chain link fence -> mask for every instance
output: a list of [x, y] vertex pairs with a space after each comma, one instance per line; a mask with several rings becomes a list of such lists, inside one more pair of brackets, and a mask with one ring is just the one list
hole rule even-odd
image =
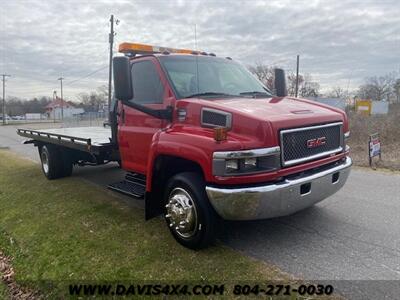
[[71, 116], [73, 117], [66, 118], [62, 121], [63, 125], [63, 127], [94, 127], [103, 126], [104, 123], [107, 119], [107, 113], [105, 112], [85, 112], [87, 113]]
[[[33, 118], [26, 117], [22, 118], [13, 118], [9, 117], [4, 121], [5, 125], [32, 124], [48, 124], [50, 127], [50, 124], [57, 124], [57, 127], [92, 127], [103, 126], [103, 124], [107, 119], [107, 112], [86, 112], [86, 113], [65, 117], [63, 120], [50, 118], [43, 114], [38, 114]], [[2, 119], [0, 119], [0, 124], [3, 125]]]

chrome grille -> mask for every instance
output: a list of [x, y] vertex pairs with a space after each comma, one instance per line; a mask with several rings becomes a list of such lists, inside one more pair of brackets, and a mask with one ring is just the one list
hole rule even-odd
[[[281, 140], [282, 162], [283, 166], [288, 166], [315, 159], [333, 154], [342, 151], [343, 140], [342, 127], [342, 123], [330, 123], [332, 124], [321, 125], [303, 128], [299, 128], [282, 130], [280, 134]], [[322, 140], [325, 142], [320, 144], [317, 143]]]

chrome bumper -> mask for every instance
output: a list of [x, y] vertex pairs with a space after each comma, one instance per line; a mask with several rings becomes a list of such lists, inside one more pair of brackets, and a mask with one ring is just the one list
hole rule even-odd
[[264, 219], [288, 215], [297, 212], [325, 199], [339, 190], [345, 183], [349, 175], [352, 162], [349, 156], [343, 163], [322, 171], [293, 179], [287, 179], [280, 183], [254, 187], [242, 188], [219, 188], [207, 186], [206, 190], [209, 200], [216, 211], [223, 219], [230, 220], [249, 220]]

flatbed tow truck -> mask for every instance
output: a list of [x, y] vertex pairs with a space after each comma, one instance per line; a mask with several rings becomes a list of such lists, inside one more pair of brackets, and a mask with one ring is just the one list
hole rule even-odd
[[335, 193], [345, 184], [352, 164], [346, 143], [349, 133], [347, 116], [343, 111], [304, 99], [287, 97], [284, 70], [275, 69], [275, 94], [270, 91], [241, 65], [230, 58], [222, 58], [203, 52], [122, 42], [118, 50], [125, 55], [113, 58], [115, 99], [109, 117], [110, 127], [88, 127], [33, 130], [18, 128], [18, 134], [27, 138], [26, 142], [38, 147], [43, 173], [49, 180], [70, 176], [74, 165], [98, 165], [116, 161], [127, 173], [124, 181], [110, 184], [109, 188], [144, 200], [146, 220], [162, 214], [172, 234], [179, 243], [193, 249], [204, 248], [214, 241], [221, 220], [257, 220], [288, 215], [311, 206]]

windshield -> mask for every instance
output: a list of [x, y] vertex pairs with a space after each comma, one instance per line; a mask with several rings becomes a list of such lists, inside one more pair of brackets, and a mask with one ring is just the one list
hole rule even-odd
[[245, 67], [229, 59], [206, 56], [161, 56], [159, 58], [172, 84], [178, 99], [196, 96], [210, 97], [227, 96], [257, 96], [271, 97], [271, 92], [260, 83]]

